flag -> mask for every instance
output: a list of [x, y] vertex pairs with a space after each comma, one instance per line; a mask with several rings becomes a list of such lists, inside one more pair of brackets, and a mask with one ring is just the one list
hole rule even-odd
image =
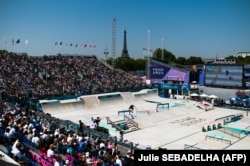
[[59, 43], [55, 42], [55, 46], [56, 45]]
[[28, 44], [28, 40], [26, 38], [25, 42], [26, 46]]
[[20, 39], [19, 38], [16, 42], [18, 45], [20, 43]]

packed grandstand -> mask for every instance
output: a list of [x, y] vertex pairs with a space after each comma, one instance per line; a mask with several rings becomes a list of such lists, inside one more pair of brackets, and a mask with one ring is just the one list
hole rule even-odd
[[41, 109], [37, 108], [35, 104], [42, 99], [51, 99], [59, 97], [73, 97], [74, 98], [83, 95], [97, 94], [114, 92], [137, 91], [145, 88], [145, 84], [139, 75], [131, 75], [119, 69], [111, 69], [94, 56], [62, 56], [58, 55], [54, 56], [32, 57], [25, 55], [19, 55], [15, 53], [2, 53], [0, 56], [0, 86], [1, 98], [0, 102], [1, 122], [1, 135], [0, 140], [2, 145], [7, 149], [6, 154], [15, 160], [17, 165], [40, 165], [47, 166], [59, 163], [66, 165], [87, 165], [91, 164], [100, 165], [104, 163], [107, 165], [117, 165], [122, 161], [124, 166], [133, 164], [133, 154], [126, 149], [126, 153], [121, 153], [115, 141], [105, 139], [99, 135], [90, 135], [83, 132], [86, 126], [79, 129], [78, 123], [74, 125], [74, 130], [63, 130], [66, 124], [55, 117], [43, 114]]

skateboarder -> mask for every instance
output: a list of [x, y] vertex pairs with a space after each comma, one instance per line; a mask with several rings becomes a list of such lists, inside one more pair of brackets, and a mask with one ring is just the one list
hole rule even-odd
[[132, 112], [133, 114], [133, 112], [136, 107], [134, 105], [130, 105], [129, 108], [129, 112], [130, 110], [129, 114], [131, 115], [132, 119], [134, 119], [134, 116], [130, 113]]

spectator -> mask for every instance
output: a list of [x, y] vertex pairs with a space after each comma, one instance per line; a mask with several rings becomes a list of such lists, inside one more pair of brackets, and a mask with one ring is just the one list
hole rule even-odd
[[119, 164], [117, 165], [122, 166], [122, 162], [118, 154], [117, 156], [116, 154], [115, 159], [115, 164]]
[[56, 155], [55, 157], [55, 161], [54, 166], [63, 166], [63, 161], [61, 156], [60, 155]]
[[29, 160], [25, 155], [25, 150], [23, 146], [22, 148], [22, 143], [18, 140], [16, 140], [13, 145], [12, 148], [12, 149], [11, 153], [13, 154], [13, 158], [18, 162], [23, 164], [24, 165], [28, 165], [29, 161]]
[[65, 160], [65, 162], [64, 166], [70, 166], [70, 162], [67, 158], [67, 160]]
[[96, 128], [97, 130], [97, 123], [96, 123], [94, 118], [92, 116], [91, 119], [91, 123], [92, 121], [90, 128], [95, 130]]
[[48, 150], [47, 151], [47, 157], [54, 157], [55, 155], [54, 149], [56, 148], [54, 144], [51, 144]]
[[33, 138], [32, 139], [32, 143], [33, 143], [37, 146], [39, 146], [40, 140], [40, 139], [39, 135], [36, 131], [35, 134]]
[[101, 120], [98, 116], [94, 121], [95, 124], [96, 122], [96, 126], [98, 129], [100, 121]]
[[82, 121], [80, 119], [79, 121], [79, 131], [82, 132], [84, 125]]

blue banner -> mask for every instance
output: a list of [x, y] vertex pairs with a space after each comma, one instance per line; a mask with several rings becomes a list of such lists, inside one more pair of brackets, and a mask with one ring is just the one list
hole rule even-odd
[[189, 91], [190, 90], [190, 86], [189, 85], [185, 85], [173, 84], [161, 83], [157, 83], [159, 84], [154, 84], [153, 87], [156, 88], [166, 89], [181, 90], [185, 90]]
[[150, 71], [151, 79], [162, 79], [164, 76], [170, 69], [169, 67], [165, 67], [159, 64], [158, 64], [151, 62], [150, 63]]

